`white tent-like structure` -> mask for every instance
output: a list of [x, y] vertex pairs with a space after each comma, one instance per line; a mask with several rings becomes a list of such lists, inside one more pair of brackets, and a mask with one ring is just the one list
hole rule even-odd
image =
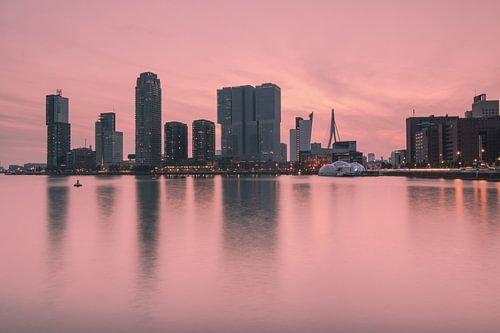
[[319, 176], [352, 176], [359, 175], [365, 172], [366, 170], [364, 166], [356, 162], [350, 163], [343, 161], [337, 161], [330, 164], [323, 165], [319, 171]]

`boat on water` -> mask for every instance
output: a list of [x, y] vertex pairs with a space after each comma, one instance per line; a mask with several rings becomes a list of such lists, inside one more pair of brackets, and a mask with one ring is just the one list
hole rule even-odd
[[366, 170], [363, 165], [356, 162], [350, 163], [343, 161], [337, 161], [330, 164], [323, 165], [320, 169], [318, 173], [319, 176], [347, 177], [361, 176], [361, 175], [365, 174]]
[[82, 185], [79, 181], [78, 179], [77, 182], [72, 186], [77, 187], [81, 187]]

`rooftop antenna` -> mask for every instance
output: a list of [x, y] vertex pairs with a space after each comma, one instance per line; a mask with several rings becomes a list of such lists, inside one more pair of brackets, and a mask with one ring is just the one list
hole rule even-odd
[[85, 143], [84, 147], [88, 147], [86, 145], [87, 139], [85, 137]]
[[415, 109], [413, 109], [413, 116], [415, 116]]
[[58, 96], [62, 96], [62, 89], [56, 89], [56, 93]]

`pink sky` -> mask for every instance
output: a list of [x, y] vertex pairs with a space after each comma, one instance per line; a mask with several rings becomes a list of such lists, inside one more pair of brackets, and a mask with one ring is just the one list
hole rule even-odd
[[45, 96], [60, 88], [70, 100], [70, 119], [72, 126], [72, 148], [94, 143], [94, 123], [99, 113], [114, 110], [117, 114], [117, 128], [124, 132], [124, 155], [134, 152], [134, 89], [136, 77], [142, 71], [152, 71], [160, 75], [163, 91], [163, 122], [174, 120], [190, 123], [195, 119], [204, 118], [216, 121], [216, 88], [273, 81], [282, 88], [282, 141], [288, 143], [288, 132], [295, 116], [305, 116], [314, 110], [313, 141], [327, 144], [330, 108], [334, 107], [342, 140], [357, 139], [359, 150], [387, 157], [389, 151], [405, 147], [405, 119], [415, 107], [417, 115], [440, 114], [461, 115], [469, 108], [475, 91], [487, 93], [493, 99], [500, 98], [500, 1], [228, 1], [56, 1], [4, 1], [0, 3], [0, 164], [6, 166], [12, 163], [45, 162], [46, 131], [45, 124]]

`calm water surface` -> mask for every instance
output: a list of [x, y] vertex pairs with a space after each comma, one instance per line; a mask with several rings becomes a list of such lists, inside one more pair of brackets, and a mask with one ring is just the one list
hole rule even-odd
[[392, 177], [361, 178], [279, 177], [146, 178], [128, 176], [106, 177], [79, 177], [84, 187], [74, 188], [76, 177], [0, 176], [0, 332], [500, 332], [500, 183], [411, 179]]

